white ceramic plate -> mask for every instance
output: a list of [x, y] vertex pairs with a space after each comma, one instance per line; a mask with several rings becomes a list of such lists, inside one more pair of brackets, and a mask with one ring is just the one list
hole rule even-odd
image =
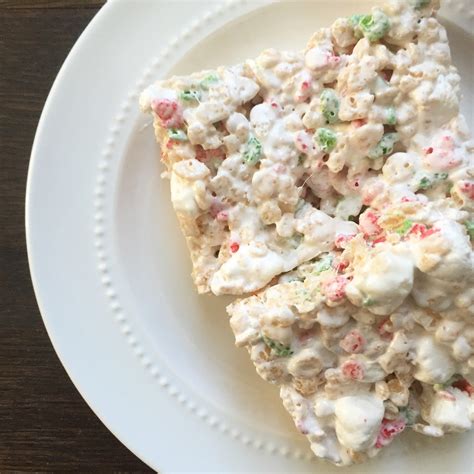
[[[267, 47], [288, 49], [301, 48], [314, 29], [330, 24], [335, 17], [366, 10], [371, 1], [244, 2], [113, 0], [104, 7], [82, 35], [64, 65], [49, 96], [37, 131], [28, 179], [26, 224], [31, 271], [37, 297], [50, 337], [68, 373], [96, 414], [125, 445], [152, 467], [163, 472], [342, 472], [330, 465], [314, 461], [304, 439], [297, 434], [289, 417], [280, 404], [277, 388], [268, 385], [257, 376], [245, 351], [236, 349], [224, 309], [228, 299], [197, 296], [191, 282], [187, 251], [171, 208], [167, 182], [159, 179], [160, 167], [149, 119], [138, 112], [138, 91], [157, 78], [240, 61]], [[352, 472], [465, 472], [473, 465], [472, 437], [466, 435], [433, 441], [413, 434], [399, 438], [382, 456], [363, 467], [352, 468]], [[455, 60], [466, 82], [471, 79], [473, 38], [461, 29], [472, 32], [473, 4], [468, 0], [455, 0], [445, 11], [453, 23], [448, 24]], [[473, 93], [465, 88], [464, 110], [472, 125]]]

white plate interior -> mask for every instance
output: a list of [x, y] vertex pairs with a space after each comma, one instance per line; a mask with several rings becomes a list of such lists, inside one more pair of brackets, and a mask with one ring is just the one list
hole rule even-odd
[[[244, 424], [250, 432], [257, 428], [303, 449], [307, 449], [305, 441], [296, 432], [278, 397], [278, 389], [262, 381], [257, 375], [246, 352], [235, 348], [225, 309], [231, 299], [196, 295], [189, 273], [191, 269], [186, 247], [170, 203], [168, 182], [160, 178], [162, 167], [158, 162], [158, 150], [148, 116], [137, 115], [127, 145], [120, 157], [120, 175], [115, 188], [114, 235], [120, 275], [125, 277], [123, 292], [128, 292], [127, 308], [148, 338], [148, 348], [186, 385], [188, 390], [211, 407]], [[175, 64], [170, 74], [183, 74], [224, 64], [232, 64], [254, 56], [264, 48], [300, 49], [315, 29], [329, 24], [338, 16], [368, 10], [370, 2], [297, 2], [300, 8], [295, 8], [295, 2], [268, 5], [234, 20], [196, 45]], [[472, 55], [473, 39], [453, 24], [447, 23], [454, 59], [463, 77], [464, 111], [472, 128], [473, 92], [468, 83], [472, 75]], [[460, 454], [465, 447], [466, 438], [460, 440], [451, 438], [433, 443], [427, 439], [411, 435], [410, 449], [405, 435], [398, 448], [414, 457], [419, 446], [423, 446], [423, 456], [449, 451]], [[389, 453], [396, 453], [397, 449], [391, 448]]]

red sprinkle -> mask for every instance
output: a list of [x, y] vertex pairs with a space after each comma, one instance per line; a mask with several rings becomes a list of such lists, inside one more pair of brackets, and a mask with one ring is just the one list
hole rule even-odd
[[434, 150], [433, 147], [429, 147], [424, 149], [425, 154], [432, 154]]
[[378, 235], [382, 232], [382, 228], [378, 224], [378, 218], [380, 217], [370, 210], [368, 210], [359, 216], [359, 226], [360, 228], [366, 236], [374, 236]]
[[453, 383], [452, 386], [459, 389], [460, 390], [466, 392], [471, 397], [474, 393], [474, 387], [464, 378], [461, 379]]
[[232, 242], [230, 245], [230, 249], [232, 253], [236, 253], [239, 249], [240, 247], [238, 243], [236, 242]]
[[345, 288], [348, 282], [348, 280], [345, 276], [339, 275], [334, 278], [324, 283], [324, 292], [328, 300], [335, 302], [340, 300], [344, 298], [345, 294]]
[[309, 89], [310, 85], [310, 82], [308, 81], [304, 81], [301, 86], [301, 88], [303, 91]]
[[403, 431], [405, 430], [406, 424], [405, 420], [401, 419], [395, 420], [390, 420], [383, 418], [381, 428], [376, 441], [375, 447], [380, 449], [381, 448], [388, 445], [393, 439], [395, 437]]
[[358, 353], [362, 352], [366, 343], [365, 339], [361, 333], [357, 330], [353, 330], [346, 334], [346, 335], [341, 341], [339, 345], [344, 350], [349, 353]]
[[376, 239], [372, 242], [374, 246], [375, 245], [379, 243], [382, 243], [386, 241], [386, 237], [384, 236], [382, 236]]
[[414, 224], [408, 234], [412, 234], [417, 236], [421, 239], [423, 239], [432, 235], [440, 231], [439, 230], [439, 229], [434, 228], [428, 229], [425, 225], [418, 223]]
[[466, 181], [464, 181], [460, 186], [460, 188], [463, 193], [468, 195], [469, 199], [474, 200], [474, 183]]
[[340, 262], [336, 264], [335, 268], [337, 272], [341, 273], [349, 266], [349, 262], [345, 261], [340, 261]]
[[365, 372], [364, 368], [361, 363], [355, 360], [347, 360], [342, 364], [341, 368], [343, 375], [347, 378], [354, 380], [361, 380], [364, 378]]
[[180, 106], [177, 102], [166, 99], [154, 99], [151, 103], [151, 108], [161, 120], [164, 127], [169, 128], [178, 128], [182, 126], [183, 122], [182, 111]]

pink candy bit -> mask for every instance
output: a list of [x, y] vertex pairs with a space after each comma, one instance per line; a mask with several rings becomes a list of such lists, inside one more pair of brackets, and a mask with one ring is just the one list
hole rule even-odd
[[474, 200], [474, 183], [472, 182], [466, 181], [462, 181], [460, 185], [460, 190], [470, 198], [468, 199]]
[[230, 245], [230, 249], [232, 253], [236, 253], [239, 250], [240, 246], [237, 242], [232, 242]]
[[295, 145], [298, 150], [303, 153], [307, 153], [311, 150], [316, 150], [315, 145], [310, 134], [304, 131], [301, 131], [296, 135], [295, 140]]
[[458, 166], [462, 163], [462, 155], [456, 152], [456, 145], [452, 136], [446, 135], [436, 140], [435, 147], [431, 146], [423, 149], [425, 154], [424, 158], [429, 167], [436, 170], [447, 170], [452, 169]]
[[151, 107], [152, 109], [160, 119], [164, 127], [169, 128], [178, 128], [183, 125], [183, 121], [182, 110], [180, 106], [176, 101], [172, 101], [167, 99], [154, 99], [151, 103]]
[[352, 124], [355, 128], [359, 128], [367, 124], [367, 120], [365, 119], [356, 119], [351, 122]]
[[442, 137], [441, 142], [443, 147], [451, 151], [454, 150], [455, 144], [453, 137], [449, 135], [446, 135]]
[[462, 379], [456, 381], [451, 385], [454, 387], [462, 391], [466, 392], [471, 397], [474, 393], [474, 387], [464, 378], [460, 378]]
[[382, 228], [378, 224], [379, 216], [372, 211], [368, 210], [359, 216], [359, 227], [362, 232], [367, 236], [374, 236], [378, 235], [382, 232]]
[[310, 87], [310, 82], [308, 81], [303, 81], [301, 85], [301, 90], [304, 91], [308, 90]]
[[345, 297], [345, 288], [349, 280], [344, 276], [339, 275], [325, 282], [324, 287], [324, 292], [326, 296], [329, 300], [334, 302], [339, 301]]
[[227, 222], [228, 220], [228, 212], [224, 211], [219, 211], [216, 216], [216, 220], [220, 222]]
[[406, 422], [402, 419], [394, 420], [389, 420], [385, 418], [382, 421], [381, 427], [375, 444], [375, 447], [379, 449], [383, 447], [388, 445], [394, 438], [404, 430], [406, 426]]
[[410, 202], [414, 202], [415, 200], [416, 199], [409, 197], [405, 196], [401, 198], [401, 202], [405, 203]]
[[356, 234], [337, 234], [334, 242], [336, 247], [339, 248], [346, 248], [348, 242], [354, 238]]
[[339, 344], [341, 348], [345, 351], [349, 353], [358, 353], [362, 352], [366, 343], [365, 339], [361, 333], [357, 330], [353, 330], [346, 334], [346, 335]]
[[349, 379], [354, 380], [361, 380], [364, 378], [365, 372], [364, 368], [360, 362], [355, 360], [347, 360], [342, 364], [341, 369], [344, 376]]

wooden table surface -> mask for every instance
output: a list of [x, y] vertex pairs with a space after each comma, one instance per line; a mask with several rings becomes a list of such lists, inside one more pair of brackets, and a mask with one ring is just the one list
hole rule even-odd
[[82, 399], [59, 362], [44, 328], [32, 288], [28, 266], [24, 230], [24, 205], [27, 171], [32, 143], [41, 111], [49, 90], [60, 67], [77, 38], [104, 2], [97, 0], [0, 0], [0, 285], [0, 472], [22, 471], [51, 472], [79, 471], [84, 472], [152, 472], [117, 440], [102, 424]]

